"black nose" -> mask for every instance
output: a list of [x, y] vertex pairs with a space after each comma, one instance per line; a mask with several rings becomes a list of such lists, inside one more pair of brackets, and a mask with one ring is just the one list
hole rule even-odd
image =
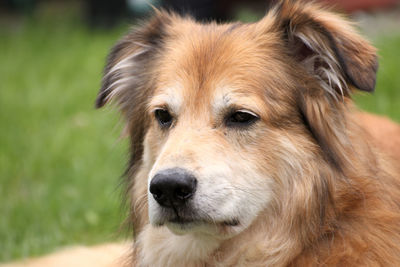
[[183, 169], [177, 168], [163, 170], [156, 174], [151, 181], [149, 189], [154, 198], [161, 206], [168, 207], [174, 206], [175, 207], [181, 206], [187, 202], [187, 200], [191, 198], [195, 192], [197, 184], [196, 178], [191, 174]]

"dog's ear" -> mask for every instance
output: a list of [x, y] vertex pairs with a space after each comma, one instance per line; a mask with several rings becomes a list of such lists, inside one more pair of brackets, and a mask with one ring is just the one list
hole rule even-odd
[[[146, 109], [148, 100], [152, 94], [155, 86], [156, 74], [154, 72], [157, 59], [163, 50], [165, 41], [169, 36], [168, 30], [176, 15], [161, 11], [155, 10], [153, 17], [147, 22], [143, 23], [141, 26], [137, 26], [120, 40], [116, 44], [111, 50], [107, 59], [101, 88], [96, 99], [96, 107], [99, 108], [111, 101], [116, 103], [126, 120], [125, 131], [129, 132], [131, 150], [130, 161], [126, 173], [126, 192], [125, 196], [132, 206], [135, 211], [136, 199], [132, 197], [134, 184], [136, 183], [133, 178], [136, 174], [140, 165], [144, 149], [143, 145], [144, 137], [148, 127], [148, 121]], [[134, 224], [138, 226], [134, 230], [139, 232], [139, 226], [141, 218], [132, 213], [126, 223], [129, 225]]]
[[339, 171], [345, 171], [352, 167], [352, 150], [348, 135], [347, 106], [352, 88], [369, 92], [374, 91], [377, 67], [376, 49], [355, 32], [349, 23], [343, 18], [336, 14], [329, 12], [318, 4], [304, 1], [282, 0], [272, 12], [276, 19], [273, 26], [282, 37], [293, 63], [292, 70], [295, 74], [297, 81], [299, 94], [297, 98], [299, 111], [306, 127], [321, 148], [325, 158]]
[[333, 96], [337, 94], [349, 96], [351, 87], [364, 91], [373, 92], [375, 87], [376, 73], [378, 66], [376, 51], [369, 43], [355, 32], [350, 23], [337, 14], [331, 13], [318, 4], [307, 1], [282, 0], [273, 11], [277, 17], [276, 25], [282, 33], [291, 54], [296, 60], [302, 64], [308, 73], [312, 74], [319, 79], [324, 89]]
[[135, 26], [133, 30], [123, 37], [111, 50], [107, 59], [101, 88], [96, 100], [96, 107], [99, 108], [103, 106], [111, 100], [116, 100], [124, 112], [125, 104], [131, 106], [141, 102], [143, 94], [147, 94], [150, 71], [155, 58], [162, 48], [163, 42], [167, 35], [167, 28], [172, 19], [172, 15], [164, 11], [155, 10], [154, 16], [146, 23], [141, 26]]
[[146, 23], [141, 26], [137, 27], [125, 36], [112, 48], [107, 60], [102, 82], [102, 86], [96, 100], [96, 106], [98, 109], [110, 101], [116, 102], [119, 108], [126, 119], [126, 129], [129, 131], [131, 143], [131, 157], [128, 171], [132, 176], [136, 171], [142, 156], [143, 150], [143, 141], [147, 126], [148, 119], [145, 111], [148, 99], [154, 88], [154, 65], [163, 48], [165, 40], [168, 36], [168, 28], [172, 20], [175, 15], [162, 11], [156, 10], [154, 16]]

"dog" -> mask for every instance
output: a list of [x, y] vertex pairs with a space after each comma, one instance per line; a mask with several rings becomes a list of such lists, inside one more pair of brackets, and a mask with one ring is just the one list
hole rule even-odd
[[[393, 145], [400, 143], [400, 127], [390, 121], [357, 111], [350, 97], [355, 90], [373, 92], [378, 64], [375, 48], [356, 33], [349, 22], [319, 5], [311, 2], [283, 0], [275, 5], [258, 23], [199, 23], [169, 12], [155, 10], [153, 18], [124, 37], [113, 47], [107, 60], [101, 89], [96, 101], [98, 109], [111, 101], [118, 106], [126, 121], [125, 132], [129, 135], [131, 156], [126, 174], [126, 194], [131, 212], [128, 220], [135, 234], [133, 250], [126, 266], [400, 266], [400, 173], [398, 161], [400, 154]], [[376, 130], [377, 125], [382, 125], [384, 132]], [[75, 254], [67, 254], [70, 260]]]
[[130, 137], [131, 158], [127, 174], [127, 196], [130, 201], [131, 213], [129, 221], [133, 223], [135, 242], [132, 262], [135, 266], [400, 266], [400, 184], [398, 164], [385, 157], [360, 125], [351, 98], [353, 90], [373, 92], [378, 64], [375, 48], [356, 33], [348, 21], [315, 3], [285, 0], [278, 3], [258, 23], [198, 23], [189, 18], [158, 10], [148, 23], [130, 32], [115, 45], [108, 58], [102, 85], [96, 104], [99, 108], [111, 101], [117, 104], [126, 121], [126, 129]]

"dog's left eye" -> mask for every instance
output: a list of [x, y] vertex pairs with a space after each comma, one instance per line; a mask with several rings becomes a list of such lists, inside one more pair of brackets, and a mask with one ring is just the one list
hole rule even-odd
[[226, 119], [226, 125], [229, 127], [243, 127], [248, 126], [252, 124], [258, 120], [260, 118], [255, 114], [254, 113], [247, 111], [239, 110], [230, 114]]

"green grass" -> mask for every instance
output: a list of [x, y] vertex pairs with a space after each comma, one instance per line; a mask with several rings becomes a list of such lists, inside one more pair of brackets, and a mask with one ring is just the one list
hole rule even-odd
[[400, 30], [396, 35], [382, 37], [375, 40], [374, 44], [378, 49], [378, 53], [380, 57], [379, 61], [380, 65], [378, 70], [377, 81], [377, 85], [374, 94], [357, 94], [355, 97], [356, 102], [360, 108], [372, 112], [388, 116], [400, 123], [400, 50], [399, 52], [400, 44]]
[[119, 205], [120, 191], [118, 187], [120, 175], [124, 169], [126, 152], [124, 148], [127, 144], [118, 140], [121, 126], [117, 124], [119, 117], [109, 109], [101, 110], [94, 110], [94, 100], [98, 91], [105, 57], [110, 47], [121, 33], [121, 29], [110, 32], [90, 32], [78, 23], [45, 20], [40, 22], [29, 21], [20, 28], [12, 31], [2, 30], [0, 34], [0, 192], [0, 261], [41, 254], [63, 245], [78, 243], [92, 244], [116, 238], [116, 233], [123, 216]]
[[[118, 116], [112, 109], [95, 110], [93, 106], [101, 78], [102, 67], [108, 50], [122, 32], [120, 28], [111, 32], [89, 32], [78, 22], [55, 20], [29, 20], [13, 30], [0, 27], [0, 220], [0, 261], [4, 261], [46, 253], [58, 247], [77, 243], [90, 244], [117, 239], [116, 233], [124, 214], [119, 205], [119, 175], [123, 172], [126, 156], [126, 141], [117, 141], [121, 126], [117, 124]], [[382, 57], [377, 89], [375, 96], [358, 96], [357, 101], [361, 107], [373, 112], [385, 114], [400, 122], [400, 52], [400, 34], [375, 41]]]

